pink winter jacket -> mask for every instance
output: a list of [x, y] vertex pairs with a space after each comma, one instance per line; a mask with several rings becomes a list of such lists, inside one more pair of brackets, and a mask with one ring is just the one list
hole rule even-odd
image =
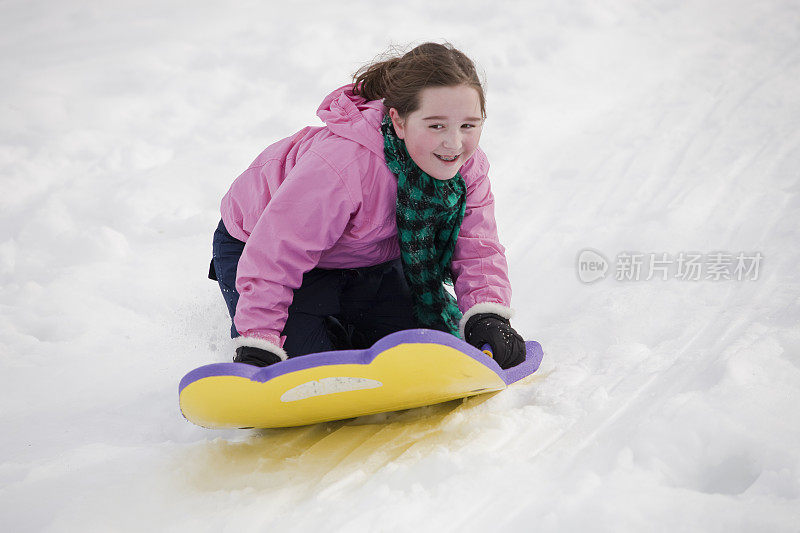
[[[281, 336], [294, 290], [300, 286], [304, 273], [316, 267], [334, 269], [372, 266], [400, 257], [395, 217], [397, 179], [386, 166], [380, 124], [385, 111], [382, 101], [368, 101], [352, 93], [352, 84], [334, 90], [322, 101], [317, 113], [326, 126], [308, 127], [267, 147], [234, 182], [221, 202], [222, 219], [229, 234], [246, 243], [238, 265], [236, 288], [240, 295], [235, 315], [235, 326], [243, 337], [282, 346], [286, 338]], [[479, 147], [460, 169], [467, 186], [467, 205], [451, 264], [455, 280], [454, 289], [460, 310], [465, 313], [478, 304], [489, 304], [492, 311], [509, 316], [511, 292], [503, 246], [499, 243], [494, 215], [494, 201], [487, 175], [490, 163]]]

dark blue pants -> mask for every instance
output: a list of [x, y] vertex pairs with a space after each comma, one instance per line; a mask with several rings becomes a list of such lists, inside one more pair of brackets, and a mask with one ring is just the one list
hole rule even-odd
[[[282, 333], [286, 338], [284, 348], [290, 357], [341, 348], [341, 334], [346, 333], [353, 348], [366, 348], [384, 336], [397, 331], [419, 327], [413, 317], [411, 296], [403, 272], [400, 258], [376, 266], [348, 269], [326, 269], [316, 268], [304, 274], [301, 286], [294, 291], [293, 301], [288, 310], [288, 318]], [[231, 237], [221, 220], [213, 239], [213, 257], [208, 278], [218, 281], [233, 323], [239, 295], [235, 288], [237, 268], [245, 243]], [[234, 324], [231, 326], [231, 337], [239, 336]]]

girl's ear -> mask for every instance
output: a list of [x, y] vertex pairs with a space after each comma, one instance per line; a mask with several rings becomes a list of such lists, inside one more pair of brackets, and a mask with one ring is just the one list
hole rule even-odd
[[390, 108], [389, 113], [391, 119], [397, 136], [401, 139], [405, 139], [404, 122], [400, 116], [398, 111], [394, 108]]

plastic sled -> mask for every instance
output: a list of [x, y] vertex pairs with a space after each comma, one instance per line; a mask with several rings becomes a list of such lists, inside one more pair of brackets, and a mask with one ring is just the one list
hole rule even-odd
[[388, 335], [367, 349], [322, 352], [293, 358], [263, 368], [241, 363], [219, 363], [202, 366], [185, 375], [179, 384], [179, 404], [184, 417], [195, 424], [209, 428], [270, 428], [298, 426], [424, 406], [504, 389], [509, 385], [535, 372], [539, 367], [543, 354], [541, 345], [534, 341], [526, 341], [526, 361], [505, 371], [486, 353], [447, 333], [425, 329], [411, 329]]

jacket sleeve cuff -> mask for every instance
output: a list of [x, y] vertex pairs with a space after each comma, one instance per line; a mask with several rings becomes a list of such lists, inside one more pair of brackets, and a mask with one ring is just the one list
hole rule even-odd
[[288, 358], [286, 351], [275, 343], [263, 338], [257, 337], [252, 337], [240, 336], [233, 339], [234, 344], [234, 348], [245, 346], [257, 348], [271, 352], [278, 356], [283, 361], [287, 360]]
[[507, 319], [510, 320], [513, 315], [513, 310], [510, 308], [498, 303], [488, 302], [481, 303], [477, 303], [464, 313], [459, 323], [459, 333], [462, 339], [466, 338], [464, 330], [467, 322], [473, 315], [484, 313], [492, 313]]

